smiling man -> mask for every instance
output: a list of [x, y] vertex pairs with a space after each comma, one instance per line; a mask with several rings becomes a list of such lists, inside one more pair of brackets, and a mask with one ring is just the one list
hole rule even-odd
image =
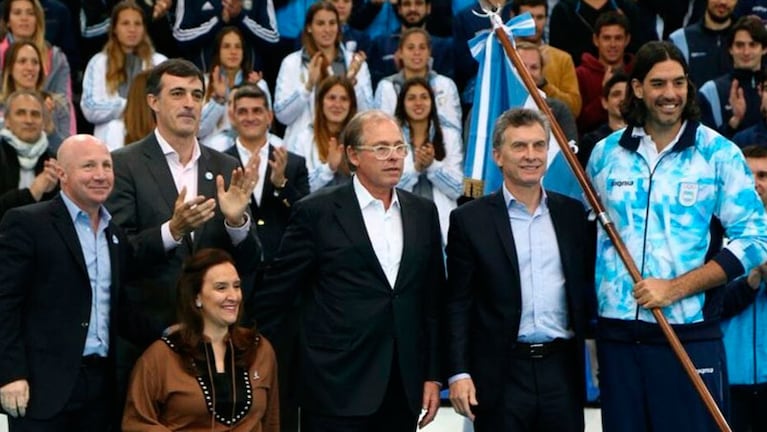
[[460, 207], [452, 212], [447, 247], [448, 284], [446, 317], [447, 365], [451, 402], [456, 412], [473, 420], [476, 432], [570, 432], [583, 431], [584, 374], [583, 341], [587, 320], [587, 299], [593, 292], [589, 269], [593, 266], [593, 250], [589, 251], [585, 210], [580, 202], [542, 188], [541, 180], [546, 170], [550, 130], [548, 121], [538, 112], [525, 109], [513, 109], [504, 113], [496, 122], [493, 133], [493, 158], [503, 174], [504, 181], [501, 190]]
[[611, 11], [602, 14], [597, 20], [594, 28], [593, 43], [597, 48], [597, 57], [588, 52], [583, 53], [581, 63], [576, 69], [576, 73], [580, 92], [583, 102], [582, 110], [577, 119], [578, 129], [581, 135], [591, 132], [607, 121], [607, 112], [601, 102], [601, 96], [604, 85], [614, 73], [620, 71], [628, 74], [631, 69], [633, 56], [626, 53], [625, 49], [631, 40], [631, 36], [628, 19], [621, 13]]
[[733, 27], [729, 37], [729, 52], [733, 61], [733, 69], [725, 74], [705, 83], [700, 89], [701, 121], [708, 126], [717, 130], [727, 137], [731, 137], [736, 133], [759, 122], [761, 115], [761, 95], [759, 90], [762, 76], [762, 59], [767, 49], [767, 32], [761, 20], [754, 16], [747, 16], [739, 19]]
[[[130, 268], [132, 252], [127, 241], [103, 205], [112, 190], [114, 178], [111, 156], [104, 143], [89, 135], [76, 135], [65, 139], [58, 152], [61, 192], [50, 200], [9, 210], [0, 223], [0, 314], [0, 397], [2, 412], [9, 414], [9, 431], [39, 431], [52, 432], [108, 430], [113, 399], [115, 341], [118, 328], [151, 341], [160, 335], [160, 331], [151, 331], [128, 312], [124, 295], [120, 293], [124, 280], [137, 275], [145, 266], [135, 263]], [[146, 260], [162, 260], [162, 256], [141, 256]]]
[[52, 198], [58, 183], [58, 177], [56, 171], [56, 161], [50, 151], [47, 138], [43, 129], [45, 113], [44, 101], [38, 92], [27, 90], [17, 90], [6, 99], [5, 125], [0, 131], [0, 218], [8, 209]]
[[[727, 413], [727, 375], [719, 319], [724, 284], [767, 260], [767, 218], [744, 157], [738, 147], [708, 127], [699, 124], [695, 89], [688, 77], [689, 70], [681, 52], [670, 42], [650, 42], [638, 50], [623, 111], [628, 127], [621, 133], [614, 133], [598, 143], [589, 160], [588, 173], [610, 217], [645, 279], [635, 284], [603, 230], [599, 231], [597, 242], [596, 287], [599, 313], [597, 342], [599, 355], [603, 429], [628, 432], [692, 430], [702, 432], [719, 430], [699, 398], [658, 327], [650, 309], [658, 306], [676, 331], [699, 374], [723, 412]], [[722, 227], [730, 240], [724, 248], [720, 248]]]
[[[256, 316], [263, 332], [268, 335], [279, 328], [284, 317], [299, 296], [303, 297], [300, 337], [301, 389], [301, 430], [307, 432], [367, 432], [414, 431], [418, 422], [422, 427], [433, 421], [439, 405], [439, 295], [444, 289], [442, 242], [436, 208], [432, 202], [395, 188], [401, 177], [408, 147], [395, 120], [384, 112], [372, 110], [357, 114], [346, 127], [342, 136], [346, 156], [354, 172], [353, 180], [347, 184], [325, 188], [296, 203], [277, 256], [266, 272], [262, 286], [255, 294]], [[426, 412], [419, 423], [418, 416], [422, 409]]]

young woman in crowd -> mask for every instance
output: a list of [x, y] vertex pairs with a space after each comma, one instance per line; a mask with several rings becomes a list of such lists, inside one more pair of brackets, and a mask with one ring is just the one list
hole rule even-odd
[[400, 72], [382, 79], [378, 84], [375, 94], [375, 102], [377, 107], [386, 112], [393, 114], [400, 94], [405, 81], [411, 78], [420, 77], [426, 79], [432, 90], [443, 127], [449, 127], [455, 129], [460, 135], [462, 130], [460, 101], [456, 84], [449, 78], [430, 70], [431, 48], [431, 41], [428, 32], [421, 28], [410, 28], [402, 32], [397, 52], [401, 65]]
[[202, 110], [200, 127], [198, 137], [204, 145], [210, 146], [218, 133], [230, 130], [229, 118], [227, 111], [228, 102], [232, 91], [235, 87], [245, 83], [255, 83], [267, 95], [269, 104], [271, 101], [271, 96], [266, 81], [262, 79], [262, 74], [253, 70], [250, 55], [251, 50], [247, 46], [243, 33], [239, 28], [232, 26], [226, 26], [217, 34], [215, 41], [215, 47], [211, 60], [211, 71], [207, 77], [206, 102]]
[[255, 331], [238, 325], [242, 312], [242, 292], [239, 277], [230, 254], [218, 249], [202, 249], [186, 260], [179, 279], [177, 293], [179, 330], [151, 345], [138, 360], [133, 371], [121, 428], [126, 432], [143, 432], [149, 430], [181, 430], [191, 432], [228, 431], [241, 432], [279, 432], [278, 386], [275, 354], [269, 342]]
[[357, 103], [353, 84], [349, 79], [334, 75], [326, 78], [320, 83], [315, 95], [314, 121], [299, 133], [285, 140], [288, 150], [305, 158], [309, 175], [310, 191], [315, 191], [325, 186], [338, 184], [349, 180], [349, 170], [343, 155], [343, 147], [339, 138], [342, 131], [357, 111]]
[[373, 102], [371, 81], [364, 53], [347, 51], [341, 43], [341, 35], [339, 15], [331, 2], [319, 1], [308, 9], [305, 23], [301, 37], [302, 48], [286, 56], [281, 65], [277, 80], [275, 91], [274, 113], [277, 119], [287, 126], [284, 137], [286, 141], [291, 141], [301, 131], [305, 130], [315, 116], [311, 102], [317, 85], [330, 75], [345, 77], [353, 82], [357, 104], [360, 111], [372, 108]]
[[450, 211], [458, 205], [456, 201], [463, 191], [463, 158], [461, 137], [455, 129], [442, 127], [434, 92], [428, 81], [421, 76], [404, 81], [395, 109], [395, 116], [401, 124], [405, 139], [412, 149], [412, 164], [406, 164], [404, 173], [400, 181], [399, 187], [434, 201], [438, 211], [443, 238], [446, 242]]
[[0, 81], [2, 86], [0, 90], [0, 116], [5, 108], [4, 104], [10, 94], [17, 90], [32, 90], [40, 93], [45, 103], [46, 113], [44, 120], [44, 130], [48, 138], [49, 149], [54, 154], [62, 140], [67, 136], [70, 129], [70, 112], [68, 103], [61, 94], [49, 93], [42, 90], [44, 79], [42, 67], [42, 59], [36, 45], [30, 41], [21, 41], [13, 44], [5, 54], [4, 65]]
[[95, 126], [94, 135], [105, 143], [112, 150], [124, 146], [126, 130], [123, 120], [123, 113], [126, 107], [128, 91], [135, 76], [144, 70], [147, 70], [167, 59], [164, 55], [155, 52], [147, 32], [142, 9], [132, 0], [119, 2], [112, 10], [108, 40], [102, 51], [93, 56], [86, 67], [83, 83], [83, 92], [80, 103], [85, 118]]
[[72, 102], [72, 90], [70, 72], [70, 66], [64, 53], [59, 48], [48, 43], [45, 39], [45, 18], [43, 8], [38, 0], [5, 0], [2, 7], [3, 15], [3, 24], [5, 32], [0, 41], [0, 68], [5, 69], [4, 59], [6, 53], [15, 42], [26, 41], [32, 42], [40, 54], [43, 83], [41, 89], [53, 98], [66, 102], [69, 114], [69, 124], [67, 128], [58, 128], [57, 131], [63, 138], [76, 132], [76, 119]]

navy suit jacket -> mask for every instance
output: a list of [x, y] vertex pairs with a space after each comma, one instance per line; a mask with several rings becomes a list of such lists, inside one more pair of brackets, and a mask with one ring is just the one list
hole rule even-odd
[[379, 263], [369, 239], [352, 182], [340, 186], [325, 188], [310, 195], [296, 204], [277, 257], [267, 268], [263, 285], [255, 294], [256, 318], [267, 336], [274, 331], [299, 294], [303, 294], [299, 352], [301, 368], [301, 407], [309, 411], [332, 416], [358, 416], [374, 414], [382, 402], [390, 377], [393, 361], [397, 361], [408, 404], [414, 415], [420, 412], [424, 381], [439, 379], [438, 360], [438, 319], [439, 297], [444, 287], [444, 269], [439, 224], [434, 204], [407, 192], [397, 190], [401, 208], [404, 241], [402, 257], [395, 285], [391, 287]]
[[[90, 317], [92, 294], [89, 276], [82, 251], [72, 219], [61, 197], [57, 195], [52, 200], [9, 210], [0, 223], [0, 343], [0, 386], [25, 378], [30, 384], [30, 399], [26, 416], [33, 419], [46, 419], [60, 412], [71, 396], [80, 368]], [[110, 297], [110, 344], [109, 357], [113, 360], [115, 336], [119, 327], [122, 335], [137, 343], [147, 342], [159, 336], [161, 331], [159, 324], [132, 314], [127, 304], [122, 298], [123, 281], [138, 268], [133, 266], [130, 244], [116, 225], [111, 222], [106, 231], [112, 278]], [[163, 258], [149, 255], [141, 258], [149, 261]], [[112, 391], [103, 397], [113, 397]]]
[[[498, 191], [463, 205], [452, 212], [447, 245], [448, 288], [446, 302], [446, 378], [461, 373], [469, 373], [472, 377], [482, 406], [491, 407], [502, 393], [500, 383], [504, 383], [519, 330], [522, 304], [518, 261], [507, 209], [502, 192]], [[595, 303], [593, 283], [594, 254], [591, 246], [594, 242], [582, 203], [562, 195], [547, 190], [548, 205], [558, 244], [565, 281], [566, 298], [570, 324], [581, 352], [591, 310]], [[579, 368], [581, 377], [585, 377], [583, 355], [573, 361], [573, 367]]]

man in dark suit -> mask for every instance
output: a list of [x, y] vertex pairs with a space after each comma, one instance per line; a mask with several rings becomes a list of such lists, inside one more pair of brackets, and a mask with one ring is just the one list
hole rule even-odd
[[[271, 145], [268, 132], [273, 116], [266, 94], [256, 85], [243, 85], [230, 95], [232, 106], [230, 113], [231, 124], [238, 137], [226, 153], [240, 161], [242, 166], [253, 157], [257, 160], [258, 180], [250, 201], [250, 208], [262, 246], [264, 266], [273, 260], [288, 222], [292, 205], [310, 192], [305, 159], [279, 146]], [[298, 431], [297, 375], [298, 363], [297, 355], [298, 337], [298, 310], [297, 305], [283, 321], [278, 331], [270, 337], [276, 353], [279, 366], [280, 424], [282, 432]], [[253, 308], [253, 295], [245, 299], [247, 317]], [[256, 282], [256, 289], [261, 284]]]
[[[130, 246], [103, 205], [113, 186], [112, 161], [107, 147], [91, 135], [76, 135], [64, 141], [59, 151], [61, 194], [48, 201], [9, 210], [0, 224], [0, 314], [0, 396], [3, 411], [9, 414], [10, 431], [108, 431], [112, 396], [114, 340], [117, 326], [135, 336], [143, 334], [145, 340], [159, 336], [160, 330], [150, 331], [125, 313], [120, 293], [121, 281], [133, 271], [126, 268], [131, 258]], [[161, 256], [146, 256], [146, 260], [162, 260]]]
[[256, 291], [256, 317], [267, 335], [300, 293], [304, 295], [300, 337], [301, 369], [301, 430], [307, 432], [340, 431], [415, 431], [420, 409], [427, 410], [420, 423], [423, 427], [432, 420], [438, 408], [438, 296], [443, 289], [444, 273], [439, 224], [434, 203], [396, 189], [408, 151], [400, 129], [392, 117], [379, 111], [366, 111], [355, 116], [344, 130], [342, 140], [348, 162], [355, 172], [352, 183], [321, 190], [296, 203], [277, 256], [266, 273], [262, 289]]
[[548, 122], [537, 110], [513, 109], [503, 114], [496, 122], [493, 134], [493, 157], [505, 176], [502, 190], [459, 207], [452, 213], [447, 245], [448, 286], [446, 304], [446, 359], [451, 402], [457, 412], [473, 420], [476, 431], [530, 432], [535, 431], [583, 431], [584, 360], [583, 341], [593, 287], [588, 269], [594, 268], [584, 208], [580, 202], [542, 189], [541, 179], [546, 169], [550, 129]]
[[250, 202], [250, 209], [262, 247], [264, 262], [270, 262], [276, 252], [289, 218], [292, 205], [300, 199], [309, 194], [308, 172], [304, 158], [288, 151], [283, 146], [275, 146], [268, 142], [268, 132], [273, 119], [273, 114], [268, 104], [267, 95], [256, 85], [246, 85], [239, 88], [230, 96], [233, 100], [230, 119], [233, 129], [238, 133], [234, 144], [225, 153], [236, 159], [244, 167], [251, 158], [255, 158], [258, 177]]
[[[130, 292], [145, 309], [159, 317], [168, 325], [175, 321], [176, 282], [184, 259], [200, 248], [213, 247], [226, 250], [235, 258], [239, 274], [245, 278], [254, 272], [261, 258], [260, 246], [247, 211], [250, 195], [256, 183], [253, 161], [249, 161], [243, 170], [232, 158], [200, 145], [196, 140], [204, 91], [202, 73], [187, 60], [171, 59], [155, 67], [149, 75], [147, 85], [147, 101], [156, 118], [157, 128], [147, 137], [114, 152], [115, 188], [107, 203], [116, 223], [126, 232], [138, 253], [167, 253], [168, 260], [149, 267], [145, 278], [130, 286]], [[224, 190], [224, 183], [230, 183], [229, 190]]]

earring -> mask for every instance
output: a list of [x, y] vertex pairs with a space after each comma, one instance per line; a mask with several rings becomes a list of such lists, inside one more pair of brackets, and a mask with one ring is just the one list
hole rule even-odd
[[201, 308], [202, 306], [202, 304], [200, 300], [196, 300], [195, 305], [197, 308]]

